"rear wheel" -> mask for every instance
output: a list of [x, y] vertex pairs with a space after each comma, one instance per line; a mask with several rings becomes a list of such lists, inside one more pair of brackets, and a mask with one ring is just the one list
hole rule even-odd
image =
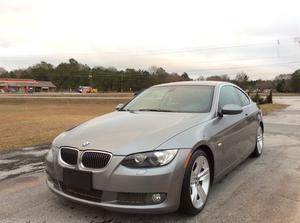
[[192, 156], [186, 169], [186, 172], [184, 177], [181, 195], [180, 211], [186, 214], [191, 215], [195, 215], [199, 213], [204, 207], [206, 203], [209, 192], [210, 186], [210, 165], [208, 157], [204, 151], [198, 149]]
[[253, 157], [257, 157], [261, 156], [261, 155], [263, 151], [264, 140], [262, 127], [260, 126], [259, 125], [257, 132], [256, 141], [256, 145], [254, 150], [252, 154]]

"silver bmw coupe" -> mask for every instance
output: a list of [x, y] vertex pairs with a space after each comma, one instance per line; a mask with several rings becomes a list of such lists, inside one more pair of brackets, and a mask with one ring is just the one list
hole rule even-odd
[[153, 213], [172, 212], [177, 210], [190, 215], [194, 215], [200, 212], [205, 206], [212, 184], [220, 179], [250, 155], [258, 158], [263, 152], [263, 136], [264, 128], [261, 111], [245, 92], [237, 86], [230, 83], [221, 82], [191, 81], [163, 84], [154, 86], [144, 91], [124, 105], [118, 105], [116, 111], [93, 119], [60, 134], [53, 142], [46, 159], [47, 184], [51, 191], [63, 197], [85, 204], [95, 205], [109, 210], [139, 213]]

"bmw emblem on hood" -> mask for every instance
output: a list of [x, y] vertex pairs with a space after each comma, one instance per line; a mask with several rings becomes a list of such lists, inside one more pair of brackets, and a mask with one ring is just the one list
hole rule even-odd
[[91, 143], [88, 141], [86, 141], [82, 143], [82, 146], [85, 147], [89, 145]]

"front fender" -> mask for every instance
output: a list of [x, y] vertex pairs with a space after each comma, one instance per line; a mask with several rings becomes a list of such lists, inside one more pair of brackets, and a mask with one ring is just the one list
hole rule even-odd
[[222, 162], [222, 151], [218, 149], [217, 142], [214, 137], [215, 133], [210, 131], [209, 130], [209, 126], [211, 125], [211, 121], [210, 121], [193, 127], [175, 136], [159, 146], [156, 150], [162, 150], [175, 148], [176, 149], [190, 149], [194, 151], [199, 148], [199, 147], [204, 146], [208, 147], [211, 151], [213, 156], [214, 162], [214, 175], [215, 175], [220, 171]]

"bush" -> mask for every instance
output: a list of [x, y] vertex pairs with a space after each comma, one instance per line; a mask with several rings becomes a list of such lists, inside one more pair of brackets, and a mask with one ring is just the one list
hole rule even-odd
[[269, 94], [266, 98], [265, 102], [268, 104], [272, 104], [273, 103], [272, 96], [272, 90], [270, 90]]
[[265, 98], [261, 97], [258, 92], [257, 90], [255, 95], [251, 97], [252, 101], [256, 102], [258, 104], [256, 105], [265, 104], [271, 104], [273, 103], [272, 96], [272, 91], [271, 89], [269, 95]]
[[257, 90], [255, 95], [251, 97], [252, 101], [253, 101], [257, 103], [257, 105], [264, 104], [264, 100], [265, 102], [264, 98], [262, 98], [259, 94]]

